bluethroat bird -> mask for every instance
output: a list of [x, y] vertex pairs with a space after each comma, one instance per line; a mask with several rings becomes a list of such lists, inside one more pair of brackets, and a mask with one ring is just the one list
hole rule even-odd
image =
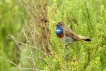
[[92, 40], [90, 38], [78, 35], [70, 29], [66, 27], [66, 25], [62, 22], [58, 22], [56, 26], [56, 31], [57, 37], [61, 39], [65, 42], [68, 44], [66, 45], [69, 45], [77, 41], [79, 41], [83, 40], [89, 42]]

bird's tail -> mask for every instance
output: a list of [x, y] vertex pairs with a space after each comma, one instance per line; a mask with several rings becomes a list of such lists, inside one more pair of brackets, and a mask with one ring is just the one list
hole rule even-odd
[[79, 40], [83, 40], [89, 42], [92, 40], [90, 38], [78, 35], [79, 39]]

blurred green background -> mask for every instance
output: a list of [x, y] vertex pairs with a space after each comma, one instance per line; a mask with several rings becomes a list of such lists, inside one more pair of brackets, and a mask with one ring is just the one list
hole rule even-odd
[[[22, 35], [20, 33], [22, 28], [24, 24], [23, 18], [22, 17], [22, 13], [26, 14], [24, 13], [26, 13], [23, 8], [21, 4], [16, 0], [0, 0], [0, 58], [1, 56], [7, 59], [12, 61], [17, 64], [19, 63], [19, 59], [20, 55], [19, 53], [20, 51], [19, 49], [14, 42], [10, 37], [9, 35], [10, 35], [15, 37], [19, 40], [23, 39], [19, 37]], [[14, 65], [1, 58], [0, 59], [0, 71], [10, 71], [10, 68]]]
[[[65, 62], [64, 57], [66, 53], [64, 47], [64, 43], [62, 42], [56, 37], [55, 32], [55, 24], [60, 21], [63, 21], [67, 26], [71, 28], [78, 34], [79, 34], [90, 37], [92, 40], [93, 41], [89, 43], [83, 42], [77, 42], [72, 45], [71, 46], [70, 51], [69, 49], [70, 55], [69, 62], [68, 67], [69, 65], [69, 71], [71, 70], [74, 71], [106, 71], [106, 0], [64, 0], [51, 0], [49, 6], [49, 18], [50, 22], [51, 38], [50, 40], [52, 45], [51, 44], [51, 48], [53, 52], [53, 58], [51, 57], [44, 58], [44, 59], [48, 64], [48, 66], [47, 66], [43, 64], [38, 61], [37, 65], [40, 70], [49, 71], [66, 71], [67, 69], [66, 63]], [[20, 54], [21, 53], [18, 47], [8, 34], [12, 35], [13, 36], [20, 41], [23, 41], [22, 36], [22, 30], [25, 25], [25, 23], [23, 19], [22, 13], [24, 13], [24, 16], [26, 20], [28, 17], [27, 11], [24, 8], [17, 0], [0, 0], [0, 71], [10, 71], [13, 69], [11, 68], [16, 68], [12, 63], [7, 60], [9, 60], [17, 64], [17, 65], [21, 65], [20, 59], [22, 59], [22, 56], [21, 58]], [[25, 64], [24, 60], [22, 60]]]

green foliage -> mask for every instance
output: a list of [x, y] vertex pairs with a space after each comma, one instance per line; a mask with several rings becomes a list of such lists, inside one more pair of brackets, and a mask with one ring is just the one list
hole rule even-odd
[[[19, 61], [19, 59], [18, 61], [19, 53], [18, 55], [17, 53], [18, 56], [17, 56], [16, 55], [16, 54], [19, 50], [17, 50], [18, 47], [16, 45], [13, 40], [11, 40], [9, 35], [7, 34], [9, 34], [13, 36], [19, 35], [19, 33], [16, 33], [20, 31], [23, 21], [22, 19], [22, 15], [21, 13], [23, 9], [22, 8], [22, 7], [17, 4], [19, 3], [14, 0], [0, 0], [0, 71], [9, 71], [11, 67], [12, 66], [13, 66], [12, 64], [1, 58], [2, 57], [3, 57], [12, 61], [16, 63], [17, 65]], [[14, 57], [16, 56], [17, 57], [17, 58]], [[18, 36], [17, 37], [18, 39]]]
[[[66, 70], [73, 71], [106, 71], [106, 1], [104, 0], [60, 0], [51, 0], [50, 3], [48, 10], [49, 10], [49, 19], [51, 34], [51, 40], [50, 38], [51, 43], [51, 47], [53, 54], [54, 55], [49, 56], [42, 58], [44, 57], [39, 56], [39, 55], [40, 54], [35, 52], [35, 59], [36, 67], [41, 70], [48, 71], [68, 71]], [[17, 55], [15, 55], [16, 56], [16, 60], [15, 57], [14, 57], [15, 50], [20, 51], [18, 48], [12, 40], [8, 39], [9, 38], [8, 34], [11, 34], [15, 36], [17, 35], [15, 34], [19, 34], [23, 21], [21, 12], [23, 12], [23, 8], [18, 5], [15, 0], [1, 0], [0, 3], [0, 21], [1, 19], [0, 28], [0, 71], [11, 71], [12, 68], [17, 68], [11, 64], [7, 61], [5, 59], [1, 58], [1, 56], [14, 62], [18, 65], [23, 67], [30, 68], [34, 68], [30, 66], [34, 63], [30, 63], [31, 58], [29, 61], [25, 58], [28, 58], [21, 52]], [[56, 26], [55, 26], [58, 21], [63, 21], [67, 26], [68, 27], [75, 31], [78, 34], [90, 37], [93, 40], [89, 43], [85, 42], [75, 42], [74, 44], [70, 45], [70, 47], [68, 51], [66, 51], [64, 42], [58, 39], [55, 33]], [[29, 46], [26, 46], [25, 51], [27, 51], [31, 49], [26, 48]], [[30, 50], [27, 56], [31, 56]], [[17, 38], [22, 40], [23, 41], [22, 37], [17, 37]], [[68, 58], [67, 60], [67, 53], [69, 53]], [[21, 69], [18, 70], [21, 71]], [[25, 16], [26, 18], [26, 13]]]
[[[90, 37], [92, 40], [93, 41], [89, 43], [83, 42], [77, 42], [71, 45], [70, 46], [69, 53], [70, 51], [69, 58], [70, 58], [68, 62], [72, 64], [68, 64], [70, 70], [75, 71], [98, 71], [105, 70], [106, 66], [105, 59], [106, 59], [105, 54], [106, 42], [105, 44], [106, 39], [105, 41], [106, 36], [105, 31], [106, 25], [106, 10], [105, 8], [106, 4], [105, 4], [106, 2], [93, 0], [94, 1], [90, 0], [89, 1], [81, 0], [82, 1], [74, 0], [67, 0], [65, 1], [61, 0], [61, 3], [60, 0], [53, 0], [53, 4], [49, 7], [50, 14], [49, 12], [50, 22], [50, 28], [54, 28], [50, 30], [52, 31], [52, 33], [51, 40], [53, 52], [58, 54], [58, 58], [61, 60], [64, 60], [65, 65], [66, 63], [64, 59], [65, 54], [67, 54], [67, 52], [65, 52], [64, 43], [62, 42], [56, 37], [55, 32], [55, 24], [60, 21], [63, 21], [66, 25], [72, 29], [78, 34], [79, 34]], [[65, 71], [67, 68], [66, 64], [63, 69], [60, 63], [60, 70], [65, 69], [62, 71]], [[63, 56], [60, 55], [63, 53]], [[56, 54], [55, 57], [53, 58], [56, 58]]]

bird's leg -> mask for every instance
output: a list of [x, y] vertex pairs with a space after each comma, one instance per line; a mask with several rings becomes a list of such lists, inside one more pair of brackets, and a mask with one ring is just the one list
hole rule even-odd
[[69, 44], [67, 44], [66, 43], [65, 48], [66, 53], [65, 58], [67, 70], [69, 70], [68, 61], [69, 63]]
[[65, 49], [68, 50], [69, 44], [65, 44]]

